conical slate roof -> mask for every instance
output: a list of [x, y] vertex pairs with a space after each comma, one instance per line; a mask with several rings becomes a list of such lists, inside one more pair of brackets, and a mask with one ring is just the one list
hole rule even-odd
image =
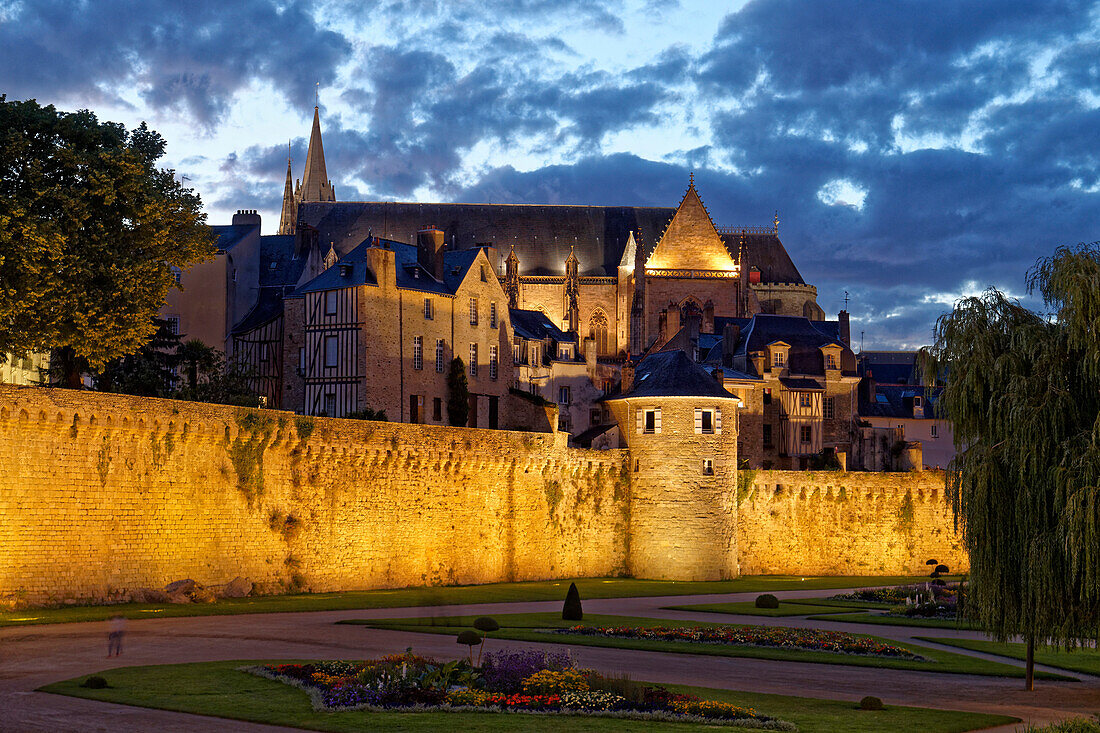
[[298, 198], [300, 202], [331, 202], [335, 201], [333, 188], [327, 176], [326, 167], [319, 120], [319, 110], [316, 106], [306, 162], [305, 170]]

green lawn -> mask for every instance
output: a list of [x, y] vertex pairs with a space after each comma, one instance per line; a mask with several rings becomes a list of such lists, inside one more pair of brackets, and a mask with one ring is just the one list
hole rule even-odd
[[[1061, 649], [1037, 646], [1035, 652], [1035, 662], [1039, 664], [1094, 675], [1100, 675], [1100, 651], [1093, 649], [1080, 649], [1070, 652]], [[1020, 660], [1026, 660], [1026, 646], [1022, 643], [1001, 643], [990, 641], [947, 638], [919, 637], [924, 640], [990, 654], [994, 654]]]
[[129, 618], [172, 617], [363, 609], [481, 603], [563, 600], [570, 582], [575, 582], [583, 599], [695, 594], [837, 589], [905, 584], [922, 580], [912, 576], [831, 576], [827, 577], [747, 576], [732, 581], [691, 582], [640, 580], [621, 578], [590, 578], [462, 586], [439, 586], [401, 589], [309, 594], [277, 595], [222, 600], [211, 604], [126, 604], [29, 609], [0, 612], [0, 627], [38, 624], [101, 621], [119, 613]]
[[[98, 690], [79, 687], [86, 676], [45, 686], [42, 691], [96, 700], [314, 730], [342, 732], [365, 731], [401, 731], [431, 733], [441, 730], [500, 732], [522, 729], [539, 733], [560, 733], [563, 729], [581, 730], [579, 718], [463, 713], [379, 713], [355, 712], [325, 713], [314, 711], [306, 693], [296, 688], [239, 671], [237, 667], [258, 662], [230, 661], [224, 662], [119, 668], [102, 673], [112, 687]], [[795, 723], [803, 733], [874, 733], [887, 730], [899, 733], [957, 733], [1015, 722], [1015, 718], [975, 713], [891, 706], [879, 712], [860, 711], [850, 702], [673, 686], [677, 690], [749, 707], [767, 715]], [[699, 730], [698, 725], [588, 718], [583, 721], [583, 730], [599, 733], [636, 731], [648, 733]]]
[[843, 613], [855, 610], [889, 608], [888, 605], [868, 602], [831, 600], [826, 598], [811, 598], [786, 601], [780, 600], [778, 609], [756, 608], [754, 601], [712, 604], [686, 605], [669, 606], [664, 608], [683, 611], [772, 617], [801, 616], [828, 612], [835, 613]]
[[[929, 660], [922, 661], [766, 647], [708, 644], [674, 641], [628, 639], [555, 633], [548, 629], [566, 628], [576, 623], [561, 620], [559, 613], [499, 614], [492, 616], [503, 628], [490, 634], [491, 638], [692, 654], [751, 658], [951, 673], [1015, 677], [1023, 677], [1023, 668], [882, 638], [878, 640], [905, 648]], [[472, 626], [474, 616], [457, 617], [429, 617], [404, 619], [348, 620], [339, 623], [363, 625], [373, 628], [453, 635]], [[597, 615], [585, 615], [583, 623], [590, 626], [722, 626], [726, 624], [666, 620], [649, 618]]]
[[808, 616], [809, 620], [818, 620], [898, 626], [936, 628], [970, 630], [979, 630], [979, 626], [965, 621], [961, 622], [947, 619], [893, 616], [867, 613], [835, 613], [828, 615], [818, 615]]

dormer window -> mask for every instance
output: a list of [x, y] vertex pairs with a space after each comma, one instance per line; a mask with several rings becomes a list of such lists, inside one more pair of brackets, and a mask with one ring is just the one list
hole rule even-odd
[[785, 365], [785, 352], [781, 350], [775, 350], [773, 354], [773, 366], [782, 369]]
[[837, 363], [836, 356], [830, 353], [826, 355], [825, 359], [825, 363], [826, 369], [833, 370], [837, 369]]

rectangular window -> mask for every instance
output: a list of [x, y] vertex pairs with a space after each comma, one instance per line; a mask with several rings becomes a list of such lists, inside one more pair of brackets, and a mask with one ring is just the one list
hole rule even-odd
[[423, 423], [423, 396], [412, 394], [410, 397], [410, 422], [416, 424]]
[[558, 400], [559, 404], [566, 405], [570, 405], [571, 395], [571, 391], [568, 386], [564, 386], [559, 388], [559, 393]]
[[424, 318], [428, 320], [433, 320], [433, 306], [431, 298], [424, 298]]
[[483, 265], [480, 269], [480, 273], [482, 282], [487, 282], [487, 271], [485, 266]]
[[326, 368], [333, 368], [337, 366], [338, 346], [338, 337], [334, 335], [324, 337], [324, 364]]
[[768, 405], [766, 404], [771, 404], [772, 397], [772, 393], [771, 388], [764, 388], [763, 393], [763, 404]]
[[934, 439], [938, 438], [938, 427], [935, 423], [930, 426], [931, 432], [931, 437]]
[[470, 376], [476, 376], [478, 372], [478, 344], [474, 343], [470, 344], [469, 353], [470, 358], [469, 360], [468, 371]]
[[764, 424], [762, 427], [762, 431], [763, 445], [766, 447], [772, 447], [772, 425], [768, 424]]
[[810, 443], [812, 440], [812, 430], [810, 426], [800, 426], [800, 443]]
[[478, 299], [475, 297], [471, 297], [469, 303], [469, 324], [474, 326], [478, 325]]
[[177, 269], [173, 269], [173, 280], [175, 284], [179, 285], [181, 282], [181, 271]]
[[836, 358], [834, 354], [827, 354], [826, 357], [826, 369], [835, 370], [837, 366]]
[[640, 409], [636, 411], [637, 423], [636, 427], [639, 434], [661, 434], [661, 412], [660, 408], [650, 408], [648, 409]]
[[336, 394], [333, 392], [329, 392], [325, 394], [324, 403], [324, 415], [330, 417], [336, 417]]
[[173, 335], [180, 335], [180, 316], [170, 316], [165, 319], [168, 332]]
[[812, 407], [812, 397], [810, 393], [800, 393], [799, 401], [800, 407], [807, 408]]
[[337, 314], [337, 300], [338, 292], [333, 290], [334, 291], [326, 291], [324, 298], [324, 312], [326, 316], [332, 316]]
[[713, 460], [708, 458], [702, 460], [702, 475], [713, 475], [714, 472], [713, 467]]
[[414, 370], [421, 370], [423, 367], [423, 345], [421, 336], [415, 336], [413, 340], [413, 366]]
[[491, 380], [496, 380], [498, 376], [498, 346], [489, 346], [489, 376]]
[[436, 396], [433, 400], [433, 420], [438, 422], [442, 421], [442, 399]]
[[784, 352], [780, 350], [775, 350], [773, 358], [773, 366], [780, 368], [784, 367], [785, 356]]
[[826, 419], [835, 419], [835, 397], [828, 397], [824, 399], [823, 416]]
[[490, 328], [497, 328], [497, 305], [495, 301], [490, 302], [490, 306], [489, 313]]
[[602, 411], [599, 409], [591, 409], [590, 412], [590, 425], [595, 426], [602, 424]]
[[695, 408], [695, 434], [715, 434], [715, 411], [711, 409], [705, 409]]
[[542, 362], [540, 358], [540, 348], [538, 344], [531, 344], [530, 351], [531, 358], [530, 365], [533, 366], [540, 366]]
[[262, 362], [266, 362], [270, 361], [270, 345], [265, 342], [259, 344], [259, 360]]
[[298, 371], [299, 375], [304, 375], [306, 370], [306, 352], [304, 347], [299, 347], [298, 352]]
[[437, 373], [443, 373], [445, 368], [445, 341], [442, 339], [437, 339], [436, 343], [435, 362], [435, 368]]

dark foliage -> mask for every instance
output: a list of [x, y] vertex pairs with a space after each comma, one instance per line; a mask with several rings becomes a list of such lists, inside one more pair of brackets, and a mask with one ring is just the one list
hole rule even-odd
[[571, 583], [564, 603], [562, 615], [563, 620], [583, 620], [583, 615], [580, 596], [575, 583]]

